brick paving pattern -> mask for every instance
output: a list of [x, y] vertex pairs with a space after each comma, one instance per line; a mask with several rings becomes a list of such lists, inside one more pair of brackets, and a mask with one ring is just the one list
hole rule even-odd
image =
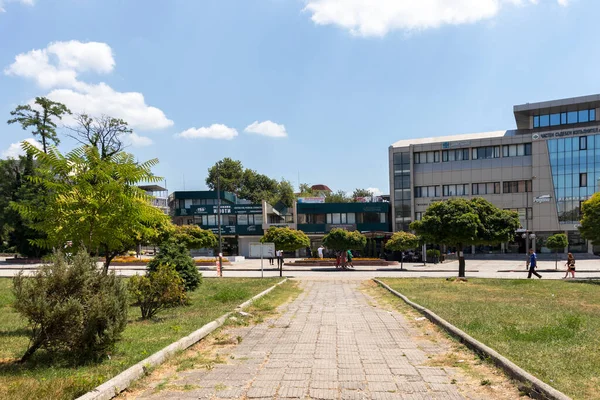
[[150, 389], [140, 395], [142, 399], [381, 399], [462, 399], [456, 384], [450, 384], [454, 373], [451, 369], [423, 366], [429, 357], [446, 352], [447, 348], [417, 336], [421, 334], [409, 325], [404, 315], [371, 306], [368, 297], [359, 290], [360, 281], [302, 281], [304, 291], [296, 300], [282, 308], [282, 312], [277, 318], [252, 327], [236, 328], [232, 334], [241, 336], [243, 341], [232, 350], [227, 364], [216, 364], [212, 370], [202, 369], [179, 372], [169, 384], [179, 386], [190, 385], [187, 391], [164, 390], [156, 392]]

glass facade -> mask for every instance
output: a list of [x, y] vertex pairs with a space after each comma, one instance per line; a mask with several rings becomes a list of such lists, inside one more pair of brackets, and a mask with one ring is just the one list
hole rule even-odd
[[581, 203], [589, 198], [597, 191], [600, 177], [600, 135], [574, 137], [548, 140], [548, 147], [559, 220], [560, 224], [577, 224], [580, 218]]
[[583, 110], [550, 114], [546, 114], [534, 116], [533, 127], [536, 128], [565, 125], [571, 124], [592, 122], [596, 120], [596, 109], [585, 109]]
[[393, 153], [394, 183], [394, 201], [395, 215], [393, 216], [396, 231], [408, 231], [410, 222], [412, 222], [411, 200], [412, 194], [412, 189], [410, 175], [411, 162], [410, 161], [410, 154], [407, 150], [406, 152]]

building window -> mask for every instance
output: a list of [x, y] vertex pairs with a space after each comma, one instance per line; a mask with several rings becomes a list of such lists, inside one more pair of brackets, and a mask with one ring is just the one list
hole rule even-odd
[[532, 154], [532, 143], [524, 143], [526, 144], [504, 145], [503, 148], [503, 157], [528, 156]]
[[596, 109], [586, 109], [584, 110], [574, 111], [551, 114], [537, 115], [533, 117], [533, 127], [538, 128], [570, 124], [591, 122], [596, 120]]
[[587, 136], [583, 136], [579, 138], [579, 150], [587, 150]]
[[239, 216], [238, 214], [238, 225], [249, 225], [249, 215], [244, 214], [240, 214]]
[[423, 213], [421, 212], [416, 212], [415, 215], [415, 220], [418, 221], [422, 220]]
[[472, 183], [472, 195], [477, 195], [496, 194], [500, 194], [500, 182], [492, 182], [488, 183]]
[[500, 158], [500, 146], [488, 146], [484, 147], [472, 148], [472, 159], [474, 160], [481, 159], [485, 159]]
[[587, 173], [580, 173], [579, 176], [579, 186], [582, 187], [586, 187], [587, 185]]
[[468, 195], [468, 185], [466, 184], [460, 184], [456, 185], [443, 185], [443, 197], [458, 196], [463, 196]]
[[415, 187], [415, 198], [427, 198], [440, 197], [440, 186], [424, 186], [420, 187]]
[[532, 180], [526, 181], [507, 181], [503, 182], [503, 193], [523, 193], [532, 191]]
[[456, 161], [460, 161], [469, 160], [469, 149], [458, 149], [454, 150], [446, 150], [442, 151], [442, 162]]
[[[363, 213], [358, 213], [357, 218], [358, 216], [358, 223], [371, 224], [385, 223], [385, 213], [371, 212], [365, 212]], [[382, 223], [382, 215], [384, 216], [383, 221]]]
[[420, 152], [414, 153], [414, 164], [436, 163], [440, 162], [440, 155], [439, 151], [430, 151], [426, 152]]
[[330, 213], [332, 214], [327, 214], [327, 223], [330, 224], [355, 224], [356, 222], [355, 213]]

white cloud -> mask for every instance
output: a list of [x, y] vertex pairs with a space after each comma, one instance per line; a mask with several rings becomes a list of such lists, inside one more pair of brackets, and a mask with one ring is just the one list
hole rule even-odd
[[214, 124], [209, 127], [193, 128], [188, 129], [176, 135], [178, 137], [189, 139], [195, 139], [199, 138], [214, 139], [231, 140], [239, 135], [236, 129], [228, 127], [222, 124]]
[[5, 10], [3, 7], [4, 4], [8, 2], [18, 2], [29, 6], [33, 6], [34, 4], [34, 0], [0, 0], [0, 12], [5, 12]]
[[275, 123], [269, 120], [260, 123], [256, 121], [244, 129], [245, 132], [257, 134], [265, 136], [279, 138], [283, 137], [287, 137], [287, 133], [284, 125]]
[[[311, 20], [318, 25], [337, 25], [348, 30], [353, 34], [360, 36], [385, 36], [389, 31], [398, 30], [412, 31], [439, 27], [443, 25], [455, 25], [480, 21], [494, 17], [506, 3], [519, 5], [526, 3], [537, 4], [539, 0], [376, 0], [305, 0], [306, 5], [304, 10], [312, 14]], [[562, 6], [566, 6], [569, 0], [555, 0]]]
[[[9, 148], [1, 153], [2, 158], [5, 159], [11, 158], [16, 159], [21, 155], [24, 155], [25, 153], [22, 148], [22, 142], [18, 142], [16, 143], [12, 143]], [[42, 149], [42, 145], [39, 142], [32, 138], [27, 139], [23, 140], [33, 145], [39, 149]]]
[[134, 147], [145, 147], [149, 146], [153, 144], [153, 140], [151, 138], [143, 136], [138, 135], [138, 134], [134, 132], [124, 137], [124, 141], [128, 144]]
[[379, 196], [383, 195], [383, 192], [378, 188], [367, 188], [366, 190], [370, 191], [375, 196]]
[[46, 89], [53, 89], [46, 96], [53, 100], [64, 103], [75, 113], [85, 113], [95, 116], [104, 114], [125, 120], [134, 128], [143, 130], [160, 129], [172, 126], [174, 122], [167, 118], [162, 110], [146, 104], [143, 94], [138, 92], [118, 92], [105, 83], [92, 84], [81, 81], [78, 75], [83, 72], [92, 72], [100, 74], [106, 74], [114, 71], [115, 63], [111, 48], [106, 43], [70, 41], [50, 43], [45, 49], [36, 49], [17, 55], [14, 62], [4, 70], [4, 74], [35, 80], [40, 87]]

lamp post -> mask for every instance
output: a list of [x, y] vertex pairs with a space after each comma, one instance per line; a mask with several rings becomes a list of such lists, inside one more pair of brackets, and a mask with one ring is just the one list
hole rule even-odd
[[221, 225], [221, 207], [220, 184], [220, 176], [219, 165], [218, 162], [216, 166], [217, 168], [217, 196], [218, 218], [218, 251], [219, 265], [218, 276], [222, 277], [222, 248]]

